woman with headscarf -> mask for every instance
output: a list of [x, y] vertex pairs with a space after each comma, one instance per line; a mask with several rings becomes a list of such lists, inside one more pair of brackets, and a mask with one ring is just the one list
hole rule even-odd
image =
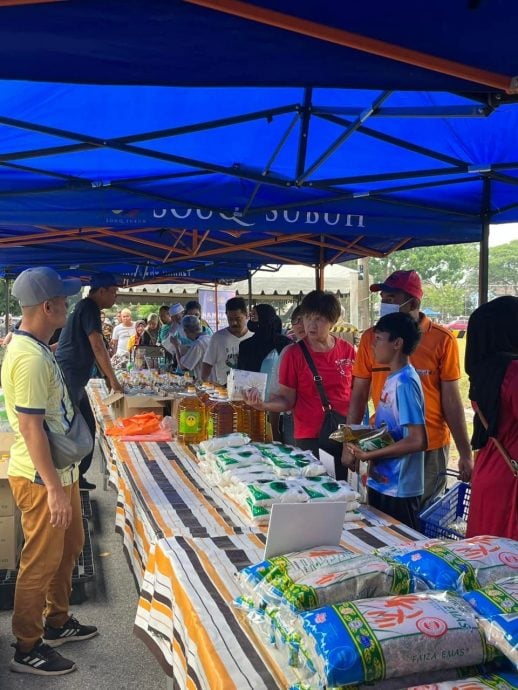
[[143, 333], [140, 341], [140, 345], [147, 346], [156, 346], [157, 344], [159, 332], [159, 319], [157, 313], [149, 313], [147, 320], [147, 324]]
[[135, 348], [142, 344], [142, 339], [146, 326], [146, 322], [140, 319], [135, 322], [135, 334], [131, 335], [128, 341], [127, 347], [128, 351], [132, 352]]
[[[490, 535], [518, 539], [518, 480], [492, 439], [497, 439], [512, 459], [518, 458], [518, 297], [503, 296], [482, 305], [474, 311], [468, 322], [465, 366], [470, 382], [469, 395], [475, 412], [472, 448], [477, 451], [473, 475], [467, 531], [467, 536]], [[488, 425], [487, 431], [477, 410], [481, 412]]]
[[251, 318], [248, 323], [248, 329], [254, 333], [252, 337], [239, 343], [239, 352], [237, 368], [249, 371], [261, 371], [265, 360], [271, 353], [276, 360], [275, 354], [280, 354], [284, 347], [291, 344], [291, 340], [282, 334], [282, 323], [274, 308], [268, 304], [258, 304], [251, 310]]

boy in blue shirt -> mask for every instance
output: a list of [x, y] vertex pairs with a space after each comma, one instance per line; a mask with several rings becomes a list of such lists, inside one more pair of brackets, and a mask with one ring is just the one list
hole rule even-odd
[[419, 529], [418, 510], [424, 484], [424, 451], [428, 445], [424, 419], [424, 399], [420, 380], [413, 366], [409, 364], [409, 356], [415, 349], [419, 341], [420, 334], [417, 322], [406, 313], [396, 312], [383, 317], [376, 323], [373, 347], [376, 361], [390, 367], [390, 373], [385, 383], [375, 416], [375, 427], [386, 424], [395, 443], [366, 453], [353, 444], [345, 444], [342, 462], [352, 470], [356, 470], [360, 461], [369, 461], [369, 476], [367, 482], [369, 504], [414, 529]]

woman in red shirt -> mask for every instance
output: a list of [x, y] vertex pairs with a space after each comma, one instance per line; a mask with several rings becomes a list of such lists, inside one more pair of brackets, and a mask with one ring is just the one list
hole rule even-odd
[[[306, 335], [304, 341], [323, 383], [324, 389], [332, 408], [342, 415], [347, 415], [351, 395], [352, 379], [352, 366], [355, 356], [355, 351], [352, 345], [331, 335], [330, 330], [340, 317], [341, 310], [339, 300], [333, 295], [320, 290], [316, 290], [309, 293], [303, 300], [300, 307]], [[279, 381], [279, 394], [275, 396], [268, 403], [260, 401], [256, 391], [251, 391], [247, 397], [247, 402], [257, 409], [262, 409], [277, 412], [293, 411], [295, 442], [300, 448], [312, 450], [318, 456], [318, 439], [324, 416], [322, 404], [312, 373], [305, 359], [301, 348], [298, 344], [286, 349], [280, 366]]]

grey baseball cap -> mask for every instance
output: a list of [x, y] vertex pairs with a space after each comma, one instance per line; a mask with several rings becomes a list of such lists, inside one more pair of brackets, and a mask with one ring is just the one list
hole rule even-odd
[[79, 292], [81, 288], [81, 282], [79, 278], [70, 278], [64, 279], [55, 271], [51, 268], [47, 267], [33, 267], [25, 270], [17, 277], [13, 284], [12, 293], [18, 300], [22, 307], [35, 306], [55, 297], [62, 296], [68, 297]]

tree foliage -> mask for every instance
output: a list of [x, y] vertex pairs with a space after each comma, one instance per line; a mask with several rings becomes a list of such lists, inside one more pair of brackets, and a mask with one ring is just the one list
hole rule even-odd
[[518, 240], [489, 249], [489, 282], [495, 288], [500, 285], [505, 286], [516, 286], [518, 282]]
[[478, 244], [466, 244], [464, 245], [454, 245], [423, 247], [399, 251], [383, 259], [370, 259], [369, 264], [369, 270], [372, 282], [379, 282], [396, 270], [416, 270], [421, 276], [423, 282], [438, 287], [455, 284], [463, 283], [471, 272], [475, 271], [478, 263]]

